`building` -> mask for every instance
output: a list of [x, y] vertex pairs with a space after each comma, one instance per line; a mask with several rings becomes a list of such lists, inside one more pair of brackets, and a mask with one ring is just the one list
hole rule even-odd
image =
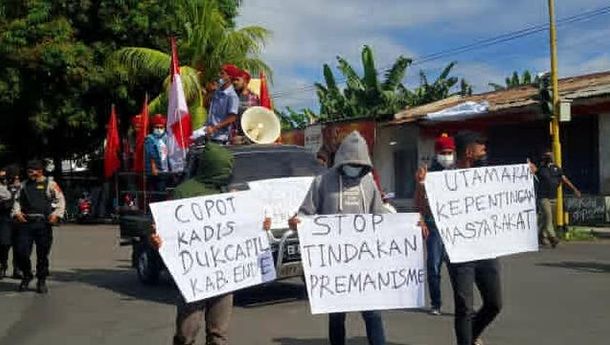
[[[408, 209], [414, 189], [414, 172], [419, 165], [428, 163], [434, 156], [433, 142], [435, 137], [444, 132], [455, 134], [458, 130], [469, 129], [483, 132], [489, 139], [488, 148], [491, 161], [496, 164], [525, 163], [528, 158], [536, 162], [543, 150], [550, 148], [551, 140], [549, 119], [544, 116], [538, 101], [538, 88], [534, 86], [524, 86], [516, 88], [464, 97], [456, 96], [429, 104], [404, 110], [396, 114], [394, 120], [377, 126], [374, 159], [380, 174], [383, 187], [386, 191], [395, 191], [401, 205]], [[563, 167], [570, 179], [587, 195], [610, 195], [610, 72], [605, 72], [561, 79], [559, 83], [561, 99], [571, 101], [571, 121], [561, 123], [561, 138], [563, 150]]]

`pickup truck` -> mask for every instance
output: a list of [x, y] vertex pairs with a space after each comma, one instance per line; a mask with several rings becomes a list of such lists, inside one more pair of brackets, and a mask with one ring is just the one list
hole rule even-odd
[[[232, 177], [227, 190], [245, 190], [249, 189], [248, 183], [261, 180], [294, 177], [314, 177], [324, 172], [325, 168], [309, 153], [299, 146], [271, 144], [273, 145], [254, 145], [232, 146], [226, 147], [234, 154], [235, 162]], [[129, 206], [121, 207], [119, 218], [121, 243], [132, 247], [132, 265], [136, 270], [139, 281], [144, 284], [153, 285], [158, 282], [160, 274], [165, 268], [161, 258], [156, 250], [150, 245], [149, 238], [151, 232], [152, 218], [146, 204], [138, 208], [133, 201]], [[278, 280], [302, 275], [301, 257], [299, 249], [298, 237], [293, 231], [289, 230], [286, 223], [286, 228], [275, 228], [267, 232], [274, 258]], [[198, 146], [190, 148], [186, 172], [179, 176], [169, 176], [167, 193], [160, 195], [149, 193], [148, 198], [154, 200], [161, 200], [171, 193], [172, 188], [178, 183], [193, 176], [197, 169], [197, 158], [203, 147]], [[142, 191], [122, 191], [122, 195], [143, 195]]]

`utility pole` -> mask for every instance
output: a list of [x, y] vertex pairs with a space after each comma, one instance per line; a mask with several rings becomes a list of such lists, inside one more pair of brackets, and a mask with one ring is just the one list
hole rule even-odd
[[[552, 139], [552, 145], [555, 163], [561, 167], [562, 165], [562, 154], [560, 138], [559, 113], [560, 103], [560, 96], [558, 84], [557, 48], [557, 43], [555, 17], [555, 7], [554, 0], [548, 0], [550, 37], [551, 74], [551, 81], [553, 96], [553, 115], [551, 119], [550, 128]], [[562, 184], [560, 183], [557, 190], [556, 221], [558, 228], [562, 228], [565, 226], [563, 208], [563, 197]]]

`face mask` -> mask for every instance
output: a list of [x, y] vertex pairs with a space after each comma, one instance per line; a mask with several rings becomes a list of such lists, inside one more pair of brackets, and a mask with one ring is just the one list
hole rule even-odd
[[155, 128], [153, 131], [153, 133], [157, 136], [161, 136], [165, 133], [165, 129]]
[[474, 167], [480, 167], [487, 166], [488, 164], [487, 159], [487, 155], [485, 155], [474, 161]]
[[448, 168], [451, 167], [454, 163], [454, 156], [453, 154], [445, 155], [439, 155], [441, 154], [437, 155], [437, 160], [440, 165], [444, 168]]
[[345, 165], [342, 168], [343, 172], [347, 177], [354, 178], [360, 176], [363, 170], [363, 167], [359, 166]]

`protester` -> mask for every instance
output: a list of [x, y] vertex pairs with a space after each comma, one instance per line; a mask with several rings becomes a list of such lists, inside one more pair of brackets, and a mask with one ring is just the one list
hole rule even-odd
[[[480, 337], [483, 332], [499, 313], [502, 307], [500, 265], [498, 259], [488, 259], [475, 261], [449, 264], [449, 272], [454, 294], [455, 313], [454, 326], [458, 345], [474, 345], [482, 344]], [[462, 131], [455, 136], [456, 156], [456, 168], [463, 169], [483, 166], [487, 165], [487, 152], [485, 139], [479, 133], [468, 131]], [[473, 306], [474, 301], [473, 290], [475, 283], [482, 299], [483, 305], [476, 313]]]
[[209, 107], [208, 116], [205, 128], [206, 133], [212, 141], [221, 144], [227, 144], [230, 140], [231, 129], [238, 117], [239, 107], [239, 99], [233, 85], [233, 80], [240, 76], [240, 69], [233, 65], [227, 64], [222, 66], [220, 76], [218, 88], [214, 93]]
[[[334, 167], [314, 180], [304, 201], [299, 210], [299, 215], [336, 214], [380, 213], [389, 213], [383, 205], [381, 195], [370, 173], [373, 169], [365, 139], [356, 131], [345, 138], [336, 153]], [[381, 314], [377, 311], [362, 311], [362, 316], [365, 322], [368, 340], [370, 345], [381, 345], [386, 343]], [[346, 313], [331, 313], [329, 317], [329, 339], [331, 345], [344, 345], [346, 340], [345, 321]], [[295, 216], [290, 222], [290, 227], [296, 231], [298, 220]]]
[[564, 174], [562, 169], [554, 163], [552, 151], [546, 151], [541, 158], [536, 175], [538, 183], [537, 193], [539, 209], [539, 241], [543, 244], [545, 235], [554, 249], [560, 242], [556, 235], [554, 224], [555, 214], [553, 206], [556, 202], [557, 189], [562, 183], [570, 188], [579, 199], [581, 197], [581, 193]]
[[[177, 305], [176, 331], [173, 342], [174, 345], [194, 344], [205, 316], [206, 344], [211, 345], [228, 345], [228, 333], [233, 303], [233, 294], [226, 294], [200, 301], [188, 303], [180, 296]], [[178, 199], [216, 194], [221, 193], [228, 183], [232, 173], [233, 165], [233, 156], [228, 150], [214, 143], [208, 143], [201, 154], [197, 176], [180, 184], [173, 192], [172, 198]], [[160, 237], [155, 234], [151, 238], [152, 244], [159, 249], [162, 244]]]
[[429, 231], [429, 235], [426, 241], [427, 255], [427, 276], [431, 307], [430, 314], [437, 316], [441, 314], [442, 299], [441, 298], [441, 268], [446, 255], [443, 243], [437, 227], [434, 220], [426, 195], [424, 184], [425, 173], [428, 171], [441, 171], [447, 169], [453, 169], [455, 164], [455, 144], [454, 139], [446, 134], [443, 134], [435, 140], [435, 150], [436, 156], [430, 167], [425, 166], [419, 169], [416, 175], [415, 203], [426, 224]]
[[148, 179], [147, 183], [153, 191], [160, 192], [164, 192], [166, 188], [166, 184], [167, 174], [170, 170], [168, 155], [168, 137], [166, 133], [166, 119], [161, 114], [157, 114], [152, 117], [151, 122], [153, 129], [152, 133], [147, 136], [145, 142], [145, 160], [146, 164], [145, 168]]
[[234, 133], [233, 144], [240, 144], [244, 142], [244, 135], [243, 130], [241, 127], [241, 117], [246, 110], [251, 107], [260, 105], [260, 100], [258, 96], [250, 90], [248, 86], [250, 82], [251, 78], [250, 74], [244, 70], [240, 70], [239, 76], [235, 79], [233, 83], [236, 93], [238, 94], [239, 100], [238, 116], [234, 128]]
[[15, 201], [13, 206], [12, 215], [19, 224], [17, 246], [19, 268], [23, 274], [23, 278], [19, 287], [19, 291], [26, 291], [33, 277], [30, 259], [33, 244], [36, 244], [36, 261], [37, 293], [48, 293], [46, 279], [49, 274], [49, 255], [53, 239], [52, 226], [57, 225], [65, 212], [65, 201], [64, 196], [59, 186], [55, 181], [51, 181], [43, 175], [44, 164], [38, 160], [33, 160], [27, 163], [28, 180], [24, 184], [15, 197]]

